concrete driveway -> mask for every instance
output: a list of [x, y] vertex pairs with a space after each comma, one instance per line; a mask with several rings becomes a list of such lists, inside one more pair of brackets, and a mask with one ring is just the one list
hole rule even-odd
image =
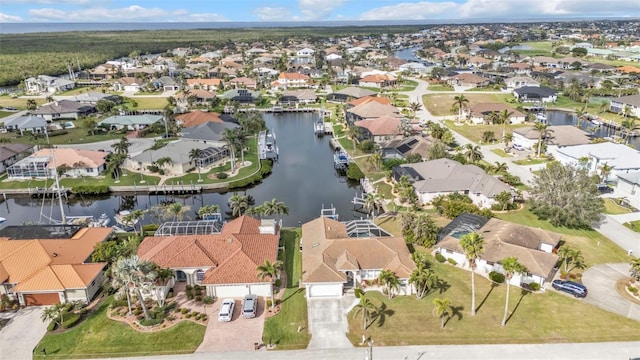
[[628, 300], [618, 293], [615, 287], [618, 280], [629, 276], [630, 265], [626, 263], [616, 263], [614, 264], [602, 264], [594, 266], [584, 272], [582, 280], [589, 292], [585, 301], [606, 310], [635, 320], [640, 321], [640, 305], [634, 303]]
[[346, 336], [348, 329], [348, 324], [346, 316], [348, 307], [351, 305], [353, 297], [346, 297], [339, 298], [308, 298], [307, 302], [309, 330], [312, 336], [307, 349], [314, 349], [352, 348], [353, 346]]
[[0, 358], [5, 359], [31, 359], [34, 348], [42, 338], [46, 332], [47, 324], [40, 319], [44, 307], [28, 307], [15, 313], [0, 313], [0, 318], [11, 319], [9, 323], [0, 330]]
[[218, 314], [223, 299], [218, 299], [211, 307], [206, 310], [209, 320], [203, 341], [195, 352], [217, 352], [240, 351], [254, 351], [254, 345], [256, 342], [261, 344], [264, 324], [265, 302], [263, 298], [259, 297], [258, 302], [257, 313], [256, 318], [246, 319], [241, 316], [242, 299], [236, 299], [232, 321], [228, 322], [218, 322]]

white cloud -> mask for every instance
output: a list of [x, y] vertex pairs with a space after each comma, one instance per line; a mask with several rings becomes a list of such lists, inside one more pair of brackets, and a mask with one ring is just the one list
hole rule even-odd
[[30, 17], [40, 20], [51, 21], [79, 21], [83, 22], [96, 21], [102, 21], [107, 22], [111, 21], [154, 20], [176, 20], [175, 14], [160, 8], [145, 8], [137, 5], [133, 5], [128, 7], [109, 9], [100, 7], [79, 9], [66, 11], [49, 8], [33, 9], [29, 10]]
[[291, 12], [289, 9], [282, 7], [263, 7], [259, 8], [253, 9], [253, 13], [262, 21], [282, 21], [293, 20]]
[[12, 0], [12, 4], [29, 4], [50, 5], [90, 5], [92, 2], [92, 0]]
[[[230, 21], [221, 15], [216, 13], [201, 13], [199, 14], [192, 14], [188, 15], [189, 20], [195, 22], [223, 22]], [[179, 19], [176, 21], [180, 21]]]
[[298, 7], [302, 16], [300, 20], [326, 20], [331, 14], [333, 10], [341, 6], [345, 3], [345, 0], [298, 0]]
[[0, 13], [0, 23], [15, 22], [20, 22], [24, 20], [21, 17], [17, 16], [10, 15], [8, 14]]
[[427, 1], [414, 3], [408, 2], [375, 8], [365, 12], [360, 15], [360, 20], [422, 20], [431, 18], [440, 17], [440, 15], [450, 13], [459, 5], [453, 2], [425, 2]]

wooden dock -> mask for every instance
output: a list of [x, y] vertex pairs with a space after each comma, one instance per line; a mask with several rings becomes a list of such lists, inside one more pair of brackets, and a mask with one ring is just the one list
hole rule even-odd
[[320, 108], [307, 107], [295, 108], [283, 107], [277, 106], [269, 108], [239, 108], [236, 112], [251, 112], [253, 111], [267, 113], [307, 113], [318, 112], [322, 114], [326, 111]]
[[180, 195], [197, 194], [202, 193], [203, 188], [201, 185], [191, 184], [187, 184], [169, 185], [165, 184], [161, 185], [151, 185], [139, 184], [141, 185], [125, 186], [117, 186], [108, 188], [111, 192], [128, 193], [140, 193], [152, 195]]

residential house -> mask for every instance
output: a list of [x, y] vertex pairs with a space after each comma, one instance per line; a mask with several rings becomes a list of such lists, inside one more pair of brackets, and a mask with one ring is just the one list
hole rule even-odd
[[201, 140], [207, 143], [212, 143], [221, 145], [225, 142], [224, 133], [227, 128], [232, 130], [240, 127], [239, 125], [231, 122], [224, 122], [211, 121], [182, 128], [180, 137], [184, 139], [197, 140]]
[[224, 89], [224, 83], [222, 79], [214, 78], [209, 78], [205, 79], [201, 78], [196, 78], [194, 79], [187, 79], [186, 81], [188, 89], [200, 89], [209, 91], [213, 91], [220, 90]]
[[640, 199], [639, 195], [640, 191], [640, 171], [632, 171], [630, 172], [617, 174], [617, 179], [616, 192], [623, 197], [625, 197], [631, 201], [635, 202], [631, 204], [637, 207], [637, 204], [640, 204]]
[[[524, 274], [515, 274], [510, 281], [511, 285], [521, 286], [525, 284], [536, 283], [542, 286], [546, 282], [552, 280], [556, 272], [556, 265], [559, 259], [556, 253], [562, 238], [560, 234], [540, 229], [512, 223], [494, 218], [488, 220], [475, 215], [463, 214], [454, 220], [442, 230], [438, 236], [441, 240], [437, 242], [436, 247], [437, 251], [446, 258], [455, 260], [459, 264], [466, 268], [470, 265], [460, 244], [460, 238], [467, 233], [478, 232], [484, 239], [484, 250], [476, 262], [476, 272], [487, 277], [489, 273], [493, 271], [505, 274], [500, 262], [509, 257], [515, 257], [528, 271]], [[470, 223], [466, 223], [465, 219], [471, 219]]]
[[118, 79], [113, 83], [112, 88], [113, 90], [118, 91], [128, 92], [135, 93], [140, 91], [144, 83], [141, 79], [133, 77], [123, 77]]
[[82, 116], [86, 116], [96, 111], [95, 105], [91, 104], [68, 100], [61, 100], [46, 104], [41, 106], [37, 109], [31, 112], [31, 114], [42, 116], [45, 120], [50, 121], [62, 119], [77, 119]]
[[313, 57], [313, 56], [315, 52], [313, 49], [308, 48], [305, 48], [301, 49], [296, 52], [296, 56], [301, 57]]
[[628, 109], [628, 116], [640, 117], [640, 94], [633, 94], [635, 95], [624, 96], [622, 97], [610, 98], [609, 110], [620, 114], [624, 114], [626, 109]]
[[464, 165], [454, 160], [448, 159], [438, 159], [419, 163], [405, 164], [393, 167], [392, 177], [396, 182], [403, 176], [407, 176], [412, 183], [420, 203], [425, 204], [430, 203], [436, 196], [458, 193], [469, 196], [474, 204], [481, 208], [488, 208], [497, 203], [494, 198], [503, 191], [512, 192], [510, 186], [502, 182], [496, 177], [489, 175], [483, 170], [477, 166], [468, 164]]
[[178, 115], [175, 118], [176, 124], [185, 127], [191, 127], [199, 125], [208, 122], [218, 122], [220, 123], [224, 121], [219, 113], [199, 110], [195, 110], [190, 112]]
[[110, 101], [116, 104], [122, 103], [122, 96], [107, 93], [95, 92], [86, 92], [75, 96], [73, 100], [77, 102], [96, 105], [100, 100], [106, 101]]
[[387, 98], [388, 97], [369, 96], [365, 96], [350, 101], [346, 104], [345, 108], [347, 109], [351, 108], [367, 103], [372, 102], [376, 102], [383, 105], [391, 105], [391, 99]]
[[308, 104], [317, 102], [317, 95], [315, 91], [311, 89], [301, 89], [299, 90], [291, 90], [283, 91], [279, 98], [278, 97], [278, 102], [283, 105], [302, 104]]
[[351, 124], [360, 120], [378, 118], [386, 116], [393, 117], [401, 117], [400, 111], [395, 107], [389, 104], [382, 104], [376, 101], [369, 101], [346, 110], [346, 120]]
[[447, 83], [452, 86], [468, 87], [472, 88], [488, 86], [490, 84], [490, 80], [481, 76], [475, 74], [467, 73], [463, 73], [450, 77], [447, 81]]
[[257, 87], [257, 81], [254, 79], [246, 77], [238, 77], [228, 81], [228, 84], [236, 89], [239, 88], [256, 89]]
[[349, 87], [327, 94], [327, 101], [340, 102], [348, 102], [348, 101], [360, 98], [367, 96], [375, 96], [378, 94], [373, 91], [358, 87]]
[[[544, 139], [547, 146], [547, 152], [554, 153], [558, 147], [589, 144], [592, 140], [589, 133], [574, 126], [568, 125], [564, 126], [548, 126], [549, 133], [548, 137]], [[519, 145], [526, 149], [535, 149], [539, 139], [539, 132], [533, 126], [529, 127], [524, 127], [513, 129], [513, 139], [512, 143]]]
[[52, 94], [57, 92], [61, 92], [73, 89], [75, 86], [75, 81], [65, 79], [46, 75], [40, 75], [38, 76], [25, 79], [25, 89], [27, 93], [38, 94], [44, 93], [48, 93]]
[[270, 279], [258, 280], [256, 268], [268, 261], [274, 264], [278, 259], [278, 248], [280, 236], [280, 227], [272, 220], [259, 220], [245, 215], [224, 224], [220, 232], [206, 235], [158, 236], [146, 237], [139, 246], [137, 253], [141, 259], [150, 261], [163, 268], [172, 269], [176, 281], [185, 282], [190, 285], [198, 285], [206, 287], [206, 295], [218, 298], [234, 297], [241, 298], [248, 294], [267, 297], [273, 295]]
[[471, 106], [467, 109], [463, 109], [463, 115], [475, 124], [480, 124], [491, 123], [491, 116], [494, 114], [501, 114], [505, 111], [511, 114], [508, 119], [508, 123], [513, 124], [522, 124], [526, 119], [526, 114], [523, 113], [511, 107], [501, 103], [479, 103]]
[[508, 69], [516, 74], [521, 75], [529, 75], [532, 67], [532, 65], [528, 63], [512, 63], [508, 65]]
[[[67, 226], [64, 233], [70, 233], [68, 237], [60, 238], [60, 232], [51, 234], [50, 238], [36, 239], [12, 239], [5, 236], [0, 238], [0, 296], [5, 295], [12, 299], [18, 300], [21, 306], [39, 306], [78, 301], [89, 303], [95, 296], [101, 288], [104, 278], [104, 269], [107, 263], [92, 263], [90, 258], [96, 244], [105, 241], [111, 234], [113, 228], [80, 228], [76, 226]], [[28, 228], [22, 227], [19, 232], [26, 233], [33, 232]], [[10, 228], [4, 228], [4, 233]]]
[[10, 166], [7, 170], [9, 178], [16, 179], [47, 178], [53, 178], [57, 171], [61, 176], [76, 177], [84, 177], [82, 176], [97, 177], [106, 169], [106, 152], [86, 150], [81, 150], [69, 148], [54, 148], [50, 149], [42, 149], [23, 159]]
[[367, 140], [372, 140], [374, 143], [379, 144], [394, 139], [399, 136], [402, 136], [401, 126], [402, 120], [401, 118], [389, 116], [382, 116], [382, 117], [356, 121], [354, 124], [358, 129], [360, 133], [359, 138], [360, 141]]
[[162, 91], [178, 91], [180, 88], [180, 86], [172, 77], [168, 76], [163, 76], [151, 82], [156, 89], [162, 89]]
[[119, 70], [118, 65], [105, 63], [97, 66], [93, 69], [89, 71], [93, 80], [105, 80], [112, 79], [116, 75]]
[[200, 89], [196, 89], [183, 92], [176, 96], [177, 103], [181, 108], [187, 107], [193, 105], [203, 104], [207, 104], [215, 100], [217, 96], [216, 92]]
[[373, 74], [364, 77], [359, 80], [359, 86], [366, 87], [380, 88], [384, 88], [394, 86], [397, 84], [397, 78], [391, 75], [387, 74]]
[[405, 159], [410, 155], [419, 155], [422, 160], [428, 158], [429, 149], [433, 146], [433, 142], [428, 139], [421, 136], [409, 136], [411, 137], [394, 139], [380, 145], [380, 149], [383, 159]]
[[557, 93], [552, 89], [547, 87], [539, 86], [524, 86], [513, 91], [514, 96], [518, 101], [523, 102], [539, 102], [544, 103], [555, 102], [557, 99]]
[[0, 173], [4, 173], [8, 167], [12, 165], [26, 156], [30, 155], [33, 151], [34, 146], [29, 144], [17, 143], [9, 143], [0, 145]]
[[559, 147], [550, 150], [551, 155], [562, 164], [575, 166], [580, 165], [583, 160], [587, 159], [587, 163], [581, 166], [586, 166], [589, 171], [594, 174], [600, 174], [600, 168], [605, 163], [614, 168], [608, 178], [614, 181], [619, 175], [634, 172], [640, 170], [640, 152], [623, 144], [608, 142], [599, 143], [571, 146]]
[[37, 134], [42, 134], [46, 133], [47, 129], [47, 121], [44, 117], [32, 115], [22, 115], [24, 116], [15, 117], [5, 121], [4, 126], [7, 130], [12, 131], [19, 131], [21, 136], [24, 135], [25, 131], [30, 132]]
[[158, 122], [163, 120], [163, 116], [159, 115], [144, 114], [142, 115], [121, 115], [111, 116], [99, 122], [98, 126], [106, 127], [110, 129], [118, 129], [116, 130], [125, 129], [131, 131], [141, 130]]
[[504, 80], [505, 85], [507, 89], [514, 89], [524, 87], [533, 87], [540, 86], [540, 82], [537, 81], [527, 76], [517, 76], [509, 78]]
[[[147, 169], [151, 166], [157, 166], [156, 160], [163, 158], [169, 158], [171, 162], [163, 165], [163, 172], [175, 175], [184, 175], [198, 166], [202, 168], [227, 159], [229, 155], [228, 149], [226, 147], [226, 142], [220, 141], [206, 141], [179, 140], [171, 142], [159, 149], [148, 149], [141, 153], [128, 159], [124, 166], [135, 171], [141, 171]], [[190, 152], [194, 149], [198, 149], [202, 150], [202, 156], [198, 159], [190, 159]]]
[[225, 92], [220, 98], [230, 101], [234, 101], [243, 104], [255, 103], [255, 102], [259, 101], [260, 96], [258, 92], [247, 89], [233, 89]]
[[279, 74], [278, 79], [271, 83], [272, 89], [276, 90], [281, 89], [286, 89], [292, 87], [309, 87], [312, 83], [311, 78], [307, 75], [299, 73], [283, 72]]
[[[367, 231], [368, 237], [358, 237], [357, 233], [349, 232], [347, 224], [325, 217], [320, 217], [302, 225], [302, 232], [300, 248], [302, 252], [302, 274], [301, 285], [305, 287], [307, 298], [328, 297], [341, 297], [345, 290], [358, 287], [365, 288], [370, 283], [376, 282], [382, 270], [388, 270], [394, 273], [400, 279], [399, 294], [407, 295], [413, 293], [413, 287], [407, 282], [415, 266], [405, 241], [402, 237], [387, 236], [376, 236]], [[360, 223], [360, 225], [375, 227], [372, 223]], [[381, 231], [380, 235], [389, 235]]]

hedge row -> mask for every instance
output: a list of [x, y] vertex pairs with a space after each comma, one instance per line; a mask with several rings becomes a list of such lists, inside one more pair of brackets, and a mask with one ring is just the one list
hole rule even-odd
[[108, 185], [92, 185], [86, 184], [88, 185], [77, 185], [73, 187], [72, 192], [76, 194], [89, 195], [96, 195], [107, 194], [110, 192], [109, 187]]

